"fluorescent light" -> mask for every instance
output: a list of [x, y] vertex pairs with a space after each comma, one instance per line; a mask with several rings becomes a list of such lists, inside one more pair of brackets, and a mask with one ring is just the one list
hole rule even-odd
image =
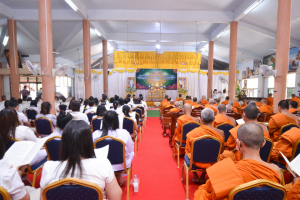
[[260, 3], [264, 1], [262, 0], [258, 0], [256, 1], [243, 12], [245, 15], [247, 14], [260, 4]]
[[160, 49], [160, 44], [156, 44], [156, 49]]
[[217, 39], [218, 38], [224, 34], [227, 30], [228, 29], [224, 30], [217, 35]]
[[74, 11], [77, 11], [78, 9], [78, 7], [71, 1], [73, 0], [65, 0]]
[[5, 36], [3, 41], [3, 45], [6, 46], [8, 42], [9, 37], [7, 36]]
[[96, 29], [91, 29], [100, 37], [101, 37], [101, 33]]

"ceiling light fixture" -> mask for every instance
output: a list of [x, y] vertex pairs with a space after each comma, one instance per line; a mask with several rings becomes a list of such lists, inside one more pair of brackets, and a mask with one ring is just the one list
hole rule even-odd
[[264, 1], [262, 0], [258, 0], [256, 1], [243, 12], [245, 15], [249, 13], [251, 11], [261, 3]]
[[224, 34], [227, 30], [228, 29], [224, 30], [217, 35], [217, 39], [218, 38]]
[[156, 44], [156, 48], [157, 50], [160, 49], [160, 44]]
[[65, 0], [74, 11], [77, 11], [78, 9], [78, 7], [71, 1], [73, 0]]
[[96, 29], [94, 29], [96, 28], [92, 29], [99, 37], [101, 37], [101, 33]]
[[9, 37], [7, 36], [5, 36], [3, 41], [3, 45], [6, 46], [8, 42]]

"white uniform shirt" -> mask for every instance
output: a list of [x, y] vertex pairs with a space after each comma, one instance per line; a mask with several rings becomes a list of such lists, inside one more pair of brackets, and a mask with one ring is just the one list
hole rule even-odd
[[142, 100], [141, 102], [145, 109], [146, 111], [148, 109], [146, 101]]
[[74, 118], [76, 120], [82, 120], [86, 122], [88, 124], [90, 124], [88, 119], [87, 115], [78, 111], [73, 111], [70, 113]]
[[25, 116], [26, 115], [21, 112], [17, 112], [19, 121], [21, 122], [21, 126], [22, 125], [27, 122], [28, 122], [28, 118]]
[[37, 114], [40, 114], [40, 109], [37, 107], [30, 106], [28, 109], [32, 109], [37, 111]]
[[[134, 157], [134, 144], [131, 138], [131, 136], [129, 132], [127, 130], [123, 129], [117, 129], [115, 130], [109, 130], [108, 132], [108, 136], [116, 137], [116, 138], [120, 139], [124, 142], [125, 146], [125, 151], [126, 167], [129, 168]], [[94, 142], [101, 137], [102, 133], [102, 131], [101, 130], [97, 130], [92, 134]], [[124, 170], [124, 165], [123, 163], [121, 164], [116, 164], [112, 165], [114, 171]]]
[[57, 120], [56, 116], [52, 114], [48, 114], [44, 115], [42, 114], [38, 114], [37, 116], [36, 114], [36, 119], [38, 119], [40, 117], [44, 117], [50, 120], [51, 120], [51, 121], [54, 127], [55, 125], [56, 127], [57, 121]]
[[89, 107], [84, 113], [86, 114], [90, 112], [95, 112], [96, 114], [97, 108], [98, 107]]
[[23, 141], [31, 141], [36, 142], [38, 138], [36, 136], [34, 133], [29, 127], [20, 125], [16, 127], [15, 136], [16, 139]]
[[53, 132], [54, 133], [52, 133], [47, 137], [50, 138], [57, 136], [62, 137], [63, 130], [58, 129], [60, 128], [55, 128]]

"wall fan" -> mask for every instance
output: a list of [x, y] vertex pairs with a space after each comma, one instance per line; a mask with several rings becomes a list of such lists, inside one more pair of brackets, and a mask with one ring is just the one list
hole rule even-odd
[[224, 76], [219, 76], [219, 80], [223, 83], [227, 83], [228, 85], [228, 80], [223, 77]]
[[52, 74], [53, 78], [55, 76], [64, 76], [70, 68], [70, 65], [67, 63], [62, 65], [58, 64], [56, 67], [56, 69], [52, 69]]
[[26, 66], [31, 73], [35, 76], [38, 76], [36, 75], [41, 74], [41, 68], [37, 65], [33, 65], [28, 59], [26, 62]]
[[273, 70], [273, 67], [271, 66], [265, 65], [261, 65], [260, 67], [260, 71], [262, 75], [268, 77], [268, 76], [272, 76], [276, 77], [277, 74], [277, 70]]

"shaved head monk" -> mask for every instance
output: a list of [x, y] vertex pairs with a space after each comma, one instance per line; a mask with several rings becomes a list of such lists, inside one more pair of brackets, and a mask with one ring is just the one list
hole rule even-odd
[[179, 112], [180, 110], [179, 106], [180, 108], [180, 104], [177, 100], [174, 104], [175, 107], [169, 110], [171, 111], [169, 111], [170, 113], [175, 112]]
[[193, 105], [193, 109], [201, 107], [204, 109], [204, 106], [202, 104], [202, 99], [200, 99], [196, 102], [198, 103], [194, 106]]
[[[239, 127], [243, 125], [239, 125], [233, 128], [229, 131], [231, 135], [229, 137], [227, 141], [227, 146], [229, 150], [233, 150], [232, 152], [230, 151], [225, 151], [223, 155], [219, 158], [223, 159], [229, 157], [230, 157], [234, 160], [240, 160], [240, 152], [234, 150], [236, 146], [236, 142], [237, 134]], [[242, 117], [245, 122], [245, 124], [250, 123], [258, 123], [257, 119], [258, 113], [259, 115], [258, 108], [255, 106], [257, 105], [248, 105], [244, 110]], [[262, 124], [259, 124], [263, 130], [264, 134], [264, 137], [269, 138], [270, 138], [268, 130], [266, 126]]]
[[254, 123], [248, 123], [239, 127], [236, 142], [236, 148], [240, 151], [243, 156], [243, 160], [235, 162], [228, 158], [219, 162], [215, 164], [211, 167], [206, 170], [208, 174], [209, 178], [205, 184], [200, 186], [194, 195], [194, 200], [205, 200], [226, 199], [230, 191], [237, 186], [249, 182], [259, 179], [265, 179], [277, 183], [281, 183], [280, 169], [276, 165], [264, 162], [260, 157], [260, 148], [264, 146], [265, 142], [264, 136], [262, 128], [258, 125]]
[[273, 106], [273, 100], [272, 93], [270, 93], [269, 92], [268, 97], [267, 99], [266, 97], [267, 103], [269, 106]]
[[166, 100], [163, 104], [162, 102], [162, 106], [161, 104], [162, 108], [165, 108], [170, 105], [171, 97], [167, 97], [167, 102]]
[[224, 100], [221, 104], [227, 105], [229, 102], [229, 96], [226, 96], [225, 101]]
[[211, 99], [209, 99], [209, 104], [207, 104], [206, 103], [205, 108], [209, 108], [213, 110], [215, 115], [217, 115], [218, 112], [217, 107], [216, 105], [215, 107], [215, 102], [216, 104], [215, 100]]
[[229, 123], [233, 125], [234, 126], [236, 126], [236, 123], [234, 118], [226, 115], [226, 106], [223, 104], [219, 105], [218, 108], [219, 114], [216, 115], [213, 123], [213, 126], [216, 127], [221, 124], [224, 123]]
[[198, 105], [197, 102], [197, 97], [195, 97], [194, 96], [193, 101], [191, 104], [190, 102], [191, 106], [195, 106]]
[[233, 107], [234, 103], [233, 101], [229, 101], [229, 104], [227, 104], [232, 106], [231, 110], [236, 113], [238, 113], [238, 111], [234, 106]]
[[289, 112], [292, 113], [299, 111], [297, 110], [298, 106], [298, 102], [296, 101], [290, 101]]
[[[185, 115], [180, 116], [177, 120], [177, 126], [175, 130], [175, 133], [172, 140], [172, 145], [175, 149], [175, 141], [180, 142], [182, 138], [182, 134], [181, 131], [183, 124], [184, 124], [191, 121], [199, 122], [199, 119], [191, 116], [192, 108], [190, 104], [184, 104], [183, 108], [184, 114]], [[183, 148], [181, 153], [180, 151], [180, 154], [184, 154], [184, 150]], [[186, 143], [186, 141], [182, 141], [182, 143]]]
[[[201, 115], [201, 124], [203, 124], [199, 127], [194, 129], [187, 134], [186, 148], [185, 150], [186, 154], [190, 159], [191, 157], [191, 147], [192, 141], [196, 138], [206, 135], [214, 136], [220, 140], [222, 144], [221, 153], [224, 151], [224, 142], [225, 138], [224, 133], [222, 130], [217, 129], [212, 126], [212, 124], [214, 120], [214, 113], [212, 109], [206, 108], [202, 110]], [[193, 163], [193, 164], [200, 168], [202, 168], [206, 169], [216, 163], [197, 163], [199, 162]], [[205, 174], [207, 173], [202, 173], [200, 179], [200, 183], [205, 183]], [[199, 182], [199, 180], [198, 176], [196, 172], [194, 172], [194, 177], [193, 182]]]
[[278, 139], [279, 131], [281, 127], [287, 124], [292, 123], [297, 123], [297, 117], [289, 112], [289, 104], [287, 100], [281, 100], [278, 105], [278, 109], [279, 113], [275, 115], [271, 116], [271, 117], [268, 124], [271, 138], [273, 141], [277, 141]]
[[233, 103], [233, 107], [237, 108], [241, 108], [241, 106], [239, 102], [238, 103], [239, 99], [237, 98], [235, 98]]
[[190, 96], [186, 96], [186, 98], [185, 105], [186, 103], [191, 104], [192, 103], [191, 98]]
[[206, 96], [203, 95], [202, 97], [202, 101], [201, 105], [203, 105], [203, 106], [207, 104], [208, 104], [210, 103], [206, 100]]
[[183, 105], [184, 103], [184, 99], [182, 98], [182, 94], [179, 94], [179, 97], [175, 99], [177, 100], [175, 101], [183, 101]]
[[243, 103], [243, 104], [241, 108], [241, 112], [242, 114], [244, 110], [249, 103], [251, 101], [247, 100]]
[[168, 101], [170, 98], [169, 104], [164, 108], [174, 108], [175, 106], [174, 105], [175, 101], [173, 100], [170, 99], [172, 98], [168, 97]]
[[273, 108], [267, 104], [267, 100], [266, 99], [262, 99], [261, 104], [260, 108], [259, 106], [259, 111], [262, 113], [267, 113], [268, 114], [273, 113]]

